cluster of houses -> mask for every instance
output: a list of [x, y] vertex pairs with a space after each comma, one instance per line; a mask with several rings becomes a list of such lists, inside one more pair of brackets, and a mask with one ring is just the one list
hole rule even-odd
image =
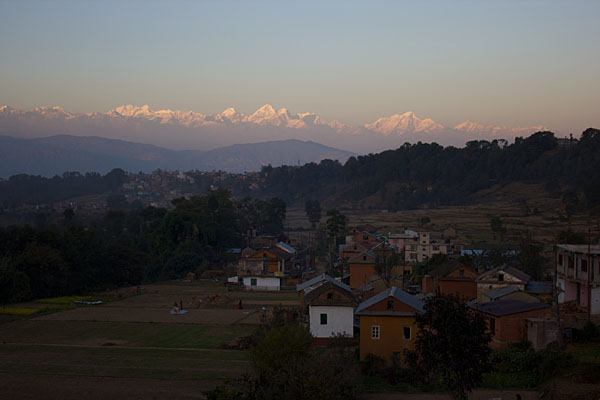
[[[339, 246], [339, 264], [341, 275], [338, 279], [322, 273], [307, 280], [298, 272], [303, 270], [300, 264], [305, 263], [293, 243], [285, 236], [255, 238], [262, 240], [240, 251], [236, 276], [229, 279], [230, 283], [240, 284], [249, 290], [279, 290], [284, 286], [299, 282], [295, 288], [301, 294], [304, 319], [318, 342], [325, 342], [333, 337], [359, 338], [361, 360], [371, 353], [390, 361], [400, 358], [405, 349], [413, 349], [417, 332], [415, 317], [424, 311], [425, 299], [438, 293], [455, 295], [468, 305], [472, 311], [485, 316], [492, 338], [491, 347], [502, 348], [525, 339], [531, 341], [536, 349], [544, 348], [548, 343], [556, 340], [559, 330], [554, 307], [555, 293], [553, 281], [533, 281], [529, 275], [511, 266], [503, 265], [491, 269], [483, 268], [477, 271], [462, 263], [452, 256], [461, 254], [462, 246], [445, 239], [433, 238], [430, 233], [407, 230], [399, 234], [378, 234], [370, 225], [350, 229], [346, 236], [346, 243]], [[600, 246], [559, 245], [556, 262], [558, 301], [561, 307], [571, 305], [576, 311], [600, 318]], [[417, 284], [412, 269], [417, 261], [425, 261], [436, 254], [449, 255], [448, 260], [423, 276]], [[381, 267], [392, 255], [395, 263], [388, 271], [388, 277], [380, 276]], [[581, 323], [567, 319], [565, 310], [560, 328], [581, 327]]]
[[[302, 297], [302, 306], [312, 334], [321, 342], [336, 336], [359, 337], [361, 360], [371, 353], [391, 362], [395, 359], [401, 360], [405, 349], [413, 349], [418, 328], [415, 321], [417, 315], [424, 312], [424, 299], [437, 293], [456, 295], [474, 311], [485, 316], [492, 338], [491, 347], [502, 348], [525, 339], [531, 341], [537, 350], [556, 340], [559, 331], [553, 305], [553, 282], [533, 281], [529, 275], [511, 266], [503, 265], [482, 272], [474, 270], [452, 258], [421, 278], [421, 290], [409, 290], [403, 282], [410, 273], [410, 266], [404, 265], [395, 269], [399, 274], [379, 291], [374, 288], [379, 279], [374, 267], [382, 253], [396, 251], [412, 243], [421, 243], [422, 234], [406, 230], [405, 235], [395, 235], [396, 243], [378, 240], [386, 237], [367, 230], [353, 229], [347, 243], [339, 248], [346, 268], [344, 276], [336, 279], [323, 273], [296, 286]], [[560, 245], [557, 257], [559, 291], [559, 303], [574, 303], [581, 310], [587, 308], [591, 315], [600, 317], [600, 246], [582, 246]], [[444, 254], [457, 252], [455, 244], [445, 243]], [[564, 320], [560, 329], [569, 327], [569, 321]], [[431, 241], [428, 234], [422, 241]]]

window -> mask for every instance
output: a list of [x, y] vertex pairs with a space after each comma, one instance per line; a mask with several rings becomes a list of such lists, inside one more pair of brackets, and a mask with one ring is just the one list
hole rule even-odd
[[459, 271], [459, 275], [460, 277], [464, 277], [464, 269], [460, 269]]
[[403, 330], [403, 339], [408, 340], [412, 339], [411, 338], [411, 327], [404, 327]]
[[331, 300], [333, 296], [333, 294], [331, 293], [327, 293], [327, 299]]
[[363, 240], [366, 240], [364, 241], [368, 240], [368, 236], [364, 235], [363, 236]]
[[363, 261], [366, 261], [367, 258], [364, 254], [363, 257]]
[[498, 274], [498, 281], [502, 281], [500, 282], [504, 281], [504, 275], [502, 274]]
[[251, 286], [257, 286], [257, 279], [255, 278], [251, 278]]
[[564, 255], [560, 254], [558, 256], [558, 264], [561, 265], [563, 264], [563, 256]]
[[380, 337], [380, 326], [378, 325], [373, 325], [371, 328], [371, 339], [379, 339]]
[[323, 325], [327, 325], [327, 314], [320, 314], [320, 324]]
[[417, 258], [417, 254], [413, 253], [412, 254], [411, 252], [410, 257], [412, 260], [416, 260]]
[[582, 258], [581, 263], [581, 271], [583, 272], [587, 272], [587, 264], [588, 266], [587, 260], [583, 260]]
[[495, 334], [495, 320], [494, 318], [490, 318], [490, 320], [489, 327], [492, 334]]
[[433, 250], [435, 251], [439, 251], [439, 246], [433, 246]]
[[393, 308], [393, 300], [388, 300], [387, 303], [387, 310], [392, 310]]

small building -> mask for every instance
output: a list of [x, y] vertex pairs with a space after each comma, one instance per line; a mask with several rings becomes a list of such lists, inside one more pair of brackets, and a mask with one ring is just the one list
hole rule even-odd
[[467, 266], [455, 260], [451, 260], [442, 264], [423, 277], [422, 282], [423, 293], [427, 294], [432, 293], [453, 294], [458, 296], [464, 300], [469, 301], [477, 297], [477, 284], [475, 280], [478, 276], [477, 273]]
[[424, 312], [423, 302], [416, 297], [396, 287], [392, 287], [358, 304], [355, 314], [360, 318], [360, 359], [364, 360], [369, 353], [383, 358], [389, 363], [394, 361], [402, 362], [405, 349], [413, 349], [417, 332], [417, 326], [415, 320], [416, 315]]
[[363, 251], [363, 252], [351, 258], [347, 261], [350, 278], [349, 279], [349, 286], [353, 289], [360, 289], [364, 285], [369, 283], [369, 279], [376, 274], [375, 267], [376, 259], [376, 255], [369, 251]]
[[258, 290], [275, 291], [279, 291], [283, 284], [284, 276], [279, 276], [257, 275], [255, 276], [251, 275], [247, 275], [245, 276], [240, 276], [238, 277], [241, 281], [243, 285], [246, 290]]
[[533, 303], [538, 303], [542, 301], [537, 297], [521, 290], [520, 290], [514, 286], [506, 286], [506, 287], [495, 289], [490, 290], [484, 293], [482, 297], [482, 303], [503, 300], [516, 300], [524, 302]]
[[308, 308], [308, 320], [311, 334], [318, 339], [325, 339], [341, 335], [348, 337], [353, 337], [354, 323], [354, 308], [359, 304], [352, 293], [350, 287], [325, 274], [322, 274], [304, 283], [297, 285], [297, 291], [301, 292], [303, 297], [302, 301], [305, 309]]
[[484, 272], [476, 279], [477, 285], [477, 299], [479, 303], [484, 302], [483, 295], [489, 291], [495, 289], [503, 288], [509, 286], [513, 286], [522, 291], [524, 291], [527, 284], [531, 278], [529, 275], [513, 267], [507, 265], [503, 265]]
[[488, 327], [492, 335], [492, 341], [489, 346], [496, 348], [504, 348], [509, 346], [510, 344], [517, 343], [528, 338], [527, 323], [527, 318], [542, 318], [551, 315], [550, 305], [546, 303], [530, 303], [514, 300], [500, 300], [498, 301], [471, 305], [471, 308], [487, 317]]

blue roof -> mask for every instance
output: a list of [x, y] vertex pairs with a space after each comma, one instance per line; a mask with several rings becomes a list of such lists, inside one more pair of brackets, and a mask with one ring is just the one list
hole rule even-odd
[[277, 246], [281, 247], [288, 251], [290, 253], [295, 253], [296, 251], [296, 250], [287, 244], [281, 241], [277, 243]]
[[550, 281], [531, 281], [526, 284], [525, 290], [530, 293], [537, 294], [551, 294], [553, 291], [553, 283]]
[[230, 248], [226, 250], [226, 253], [231, 254], [240, 254], [242, 250], [241, 248]]
[[303, 283], [297, 285], [297, 291], [301, 291], [307, 288], [315, 285], [321, 282], [326, 281], [330, 282], [347, 291], [351, 292], [351, 288], [348, 286], [333, 278], [326, 274], [321, 274]]
[[393, 297], [402, 302], [419, 311], [420, 312], [424, 312], [423, 302], [416, 297], [394, 286], [370, 298], [359, 304], [356, 310], [356, 314], [375, 304], [389, 297]]
[[483, 254], [484, 250], [475, 250], [468, 249], [464, 250], [461, 250], [461, 256], [464, 255], [479, 255]]

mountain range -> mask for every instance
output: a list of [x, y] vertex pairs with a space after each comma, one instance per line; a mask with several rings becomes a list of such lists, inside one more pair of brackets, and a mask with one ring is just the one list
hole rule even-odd
[[64, 171], [93, 172], [105, 173], [117, 167], [133, 172], [150, 172], [159, 168], [170, 170], [191, 170], [195, 169], [203, 171], [220, 170], [231, 172], [258, 171], [264, 165], [270, 164], [274, 166], [303, 164], [329, 159], [337, 160], [343, 163], [354, 154], [312, 142], [293, 140], [274, 141], [250, 144], [240, 144], [206, 151], [198, 150], [171, 150], [152, 145], [95, 137], [81, 137], [65, 135], [40, 138], [23, 139], [0, 135], [0, 177], [6, 178], [20, 173], [47, 176], [61, 175]]
[[397, 147], [406, 142], [436, 142], [443, 145], [463, 146], [467, 141], [476, 139], [483, 140], [504, 139], [511, 141], [518, 136], [527, 136], [537, 131], [548, 129], [544, 126], [516, 127], [486, 125], [468, 121], [463, 122], [453, 127], [447, 127], [428, 118], [421, 119], [412, 112], [392, 115], [358, 127], [353, 127], [338, 121], [326, 121], [313, 112], [293, 113], [285, 108], [276, 109], [269, 104], [265, 104], [249, 116], [230, 108], [216, 114], [204, 114], [191, 111], [169, 110], [153, 110], [147, 105], [141, 106], [125, 105], [114, 108], [104, 113], [70, 113], [59, 107], [41, 107], [27, 111], [19, 110], [6, 106], [0, 107], [0, 134], [23, 138], [41, 137], [65, 134], [79, 136], [96, 136], [151, 144], [172, 149], [194, 149], [207, 150], [235, 144], [290, 139], [318, 142], [333, 147], [364, 154]]

